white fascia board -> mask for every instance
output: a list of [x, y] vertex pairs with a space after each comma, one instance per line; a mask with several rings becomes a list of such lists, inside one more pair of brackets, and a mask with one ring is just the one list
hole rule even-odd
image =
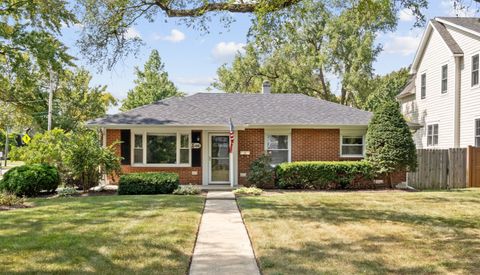
[[468, 28], [466, 28], [448, 21], [443, 19], [438, 18], [434, 19], [439, 22], [450, 26], [466, 32], [480, 37], [480, 33], [479, 33]]
[[422, 36], [420, 43], [415, 55], [412, 65], [410, 69], [410, 74], [416, 74], [417, 72], [416, 70], [423, 55], [425, 49], [428, 43], [429, 38], [433, 29], [433, 24], [429, 21], [428, 25], [425, 31]]

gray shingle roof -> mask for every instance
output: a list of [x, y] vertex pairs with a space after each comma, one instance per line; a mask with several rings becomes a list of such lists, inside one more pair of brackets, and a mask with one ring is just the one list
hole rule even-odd
[[450, 33], [443, 24], [435, 20], [431, 20], [431, 22], [436, 30], [437, 30], [439, 34], [447, 45], [452, 53], [455, 54], [463, 54], [463, 51], [458, 44], [454, 39]]
[[372, 115], [370, 112], [365, 111], [299, 94], [235, 94], [213, 93], [199, 93], [186, 97], [176, 97], [163, 100], [121, 113], [89, 121], [88, 125], [108, 126], [123, 125], [158, 125], [181, 126], [208, 125], [227, 125], [230, 116], [235, 125], [316, 125], [320, 126], [337, 125], [367, 125]]
[[397, 95], [397, 98], [402, 98], [410, 95], [414, 95], [415, 93], [415, 87], [416, 89], [415, 82], [416, 74], [411, 74], [413, 75], [410, 75], [405, 86], [401, 92]]
[[471, 30], [475, 32], [480, 33], [480, 18], [478, 17], [438, 17], [438, 18], [449, 22], [457, 25]]

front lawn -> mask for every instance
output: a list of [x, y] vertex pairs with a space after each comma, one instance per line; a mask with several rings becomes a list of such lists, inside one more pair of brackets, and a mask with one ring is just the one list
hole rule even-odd
[[395, 192], [288, 192], [281, 194], [268, 194], [257, 197], [239, 197], [239, 204], [259, 261], [263, 274], [357, 274], [361, 273], [374, 274], [417, 274], [434, 273], [480, 274], [480, 189], [448, 192], [425, 192], [417, 193]]
[[157, 195], [155, 196], [104, 196], [76, 198], [38, 199], [27, 200], [36, 207], [0, 212], [0, 273], [85, 273], [120, 274], [142, 273], [147, 274], [186, 274], [203, 208], [204, 198], [200, 196], [187, 196]]

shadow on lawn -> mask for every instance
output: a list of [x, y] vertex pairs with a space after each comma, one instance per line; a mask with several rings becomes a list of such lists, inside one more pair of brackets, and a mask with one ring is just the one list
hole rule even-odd
[[[38, 201], [36, 208], [5, 213], [0, 214], [0, 233], [1, 254], [11, 256], [10, 261], [0, 259], [0, 273], [11, 273], [16, 270], [20, 270], [24, 273], [41, 273], [45, 272], [68, 273], [96, 273], [111, 274], [150, 273], [170, 274], [175, 273], [186, 274], [191, 252], [181, 248], [192, 247], [196, 229], [195, 224], [199, 222], [203, 204], [197, 200], [190, 200], [185, 197], [165, 197], [143, 196], [141, 197], [119, 197], [73, 198]], [[155, 222], [162, 223], [162, 218], [169, 219], [166, 223], [178, 223], [182, 228], [164, 228], [155, 226]], [[53, 266], [52, 271], [45, 270], [45, 266]], [[191, 218], [185, 219], [186, 215], [176, 215], [184, 212]], [[192, 215], [197, 216], [198, 220], [192, 220]], [[28, 260], [24, 256], [34, 256]]]

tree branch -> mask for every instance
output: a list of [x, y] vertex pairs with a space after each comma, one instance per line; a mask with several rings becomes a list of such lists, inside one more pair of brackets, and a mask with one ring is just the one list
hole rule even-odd
[[[166, 13], [167, 16], [172, 17], [196, 17], [201, 16], [208, 12], [222, 11], [226, 11], [234, 13], [251, 13], [257, 11], [261, 4], [257, 3], [244, 3], [243, 1], [235, 3], [231, 3], [227, 2], [219, 3], [209, 2], [199, 7], [190, 9], [177, 9], [169, 7], [171, 1], [159, 0], [155, 0], [155, 4]], [[277, 10], [285, 8], [293, 5], [300, 2], [302, 0], [285, 0], [280, 3], [275, 5], [276, 6], [268, 7], [272, 10]]]

